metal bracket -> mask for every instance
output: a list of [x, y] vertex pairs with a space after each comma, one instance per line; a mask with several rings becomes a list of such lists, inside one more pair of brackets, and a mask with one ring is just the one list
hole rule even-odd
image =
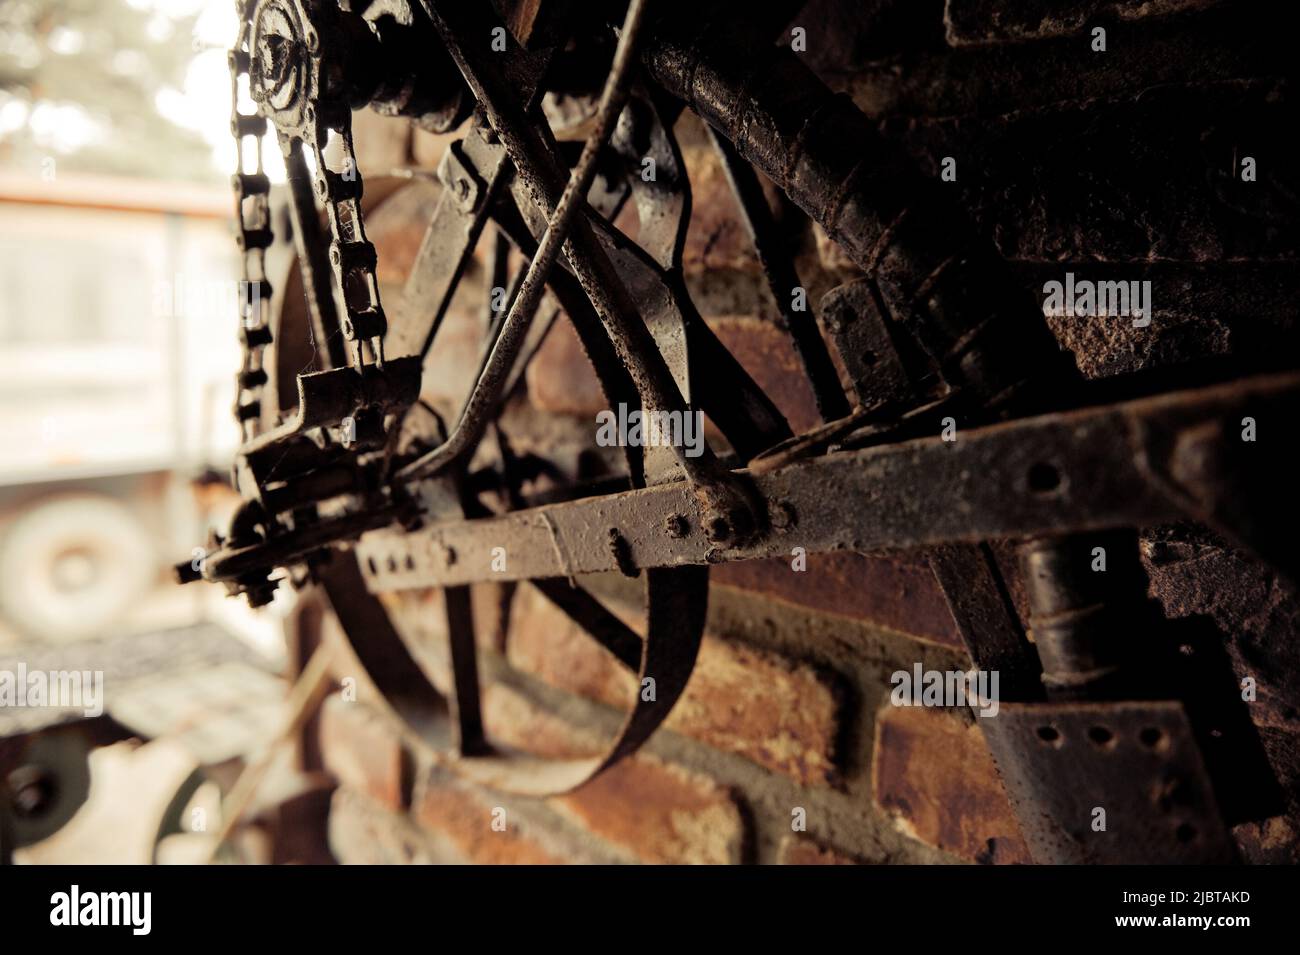
[[1036, 862], [1060, 864], [1099, 863], [1224, 863], [1233, 861], [1235, 853], [1184, 709], [1177, 701], [1146, 702], [1001, 704], [996, 715], [980, 722], [1017, 815], [1023, 835]]

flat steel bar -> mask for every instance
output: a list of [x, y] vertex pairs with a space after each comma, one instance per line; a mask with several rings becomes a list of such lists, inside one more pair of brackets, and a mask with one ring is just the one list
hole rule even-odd
[[[847, 550], [866, 552], [1125, 526], [1142, 526], [1199, 514], [1198, 503], [1214, 499], [1213, 488], [1180, 486], [1168, 476], [1176, 472], [1180, 438], [1210, 424], [1232, 424], [1247, 408], [1257, 413], [1293, 415], [1300, 412], [1300, 375], [1285, 374], [992, 425], [962, 433], [955, 442], [926, 438], [799, 462], [762, 474], [739, 473], [783, 528], [743, 547], [721, 548], [694, 522], [691, 486], [675, 482], [604, 497], [555, 504], [478, 520], [433, 525], [412, 534], [370, 533], [357, 545], [373, 591], [452, 585], [490, 579], [511, 580], [569, 576], [622, 569], [608, 542], [611, 527], [627, 542], [623, 558], [638, 568], [673, 567], [788, 555], [797, 546], [809, 553]], [[494, 558], [497, 547], [506, 548], [505, 570]]]

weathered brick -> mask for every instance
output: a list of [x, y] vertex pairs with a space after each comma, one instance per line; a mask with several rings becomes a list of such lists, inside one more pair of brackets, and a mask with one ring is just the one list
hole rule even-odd
[[693, 209], [682, 257], [683, 269], [688, 272], [723, 270], [740, 270], [757, 274], [760, 267], [738, 206], [715, 150], [706, 145], [682, 147], [683, 158], [691, 181]]
[[[650, 863], [685, 864], [720, 864], [741, 862], [747, 831], [740, 809], [728, 790], [704, 776], [643, 753], [624, 760], [570, 794], [547, 798], [546, 805], [632, 860]], [[601, 749], [592, 736], [535, 707], [518, 694], [500, 685], [489, 688], [484, 698], [484, 719], [493, 738], [536, 754], [551, 757], [591, 755]]]
[[[389, 334], [400, 334], [404, 323], [419, 310], [407, 309], [403, 301], [404, 287], [440, 197], [441, 185], [426, 179], [415, 179], [401, 186], [397, 193], [391, 180], [366, 183], [367, 211], [365, 221], [368, 238], [374, 243], [378, 256], [376, 274], [389, 322]], [[483, 346], [484, 327], [481, 304], [487, 299], [486, 270], [470, 263], [439, 329], [436, 346], [427, 356], [420, 395], [445, 417], [455, 415], [469, 392]], [[488, 242], [484, 238], [475, 249], [476, 260], [485, 259]], [[376, 201], [381, 191], [395, 192], [392, 201]], [[424, 330], [416, 330], [417, 342]]]
[[[1257, 781], [1239, 785], [1222, 795], [1226, 813], [1244, 795], [1249, 810], [1256, 794], [1266, 792], [1271, 781], [1252, 774], [1271, 775], [1281, 787], [1283, 800], [1300, 806], [1300, 649], [1293, 638], [1300, 625], [1300, 603], [1292, 589], [1264, 564], [1232, 548], [1202, 529], [1180, 527], [1155, 529], [1143, 536], [1142, 547], [1152, 596], [1158, 600], [1183, 646], [1193, 646], [1192, 654], [1179, 656], [1188, 665], [1199, 659], [1217, 685], [1226, 688], [1248, 676], [1255, 681], [1255, 699], [1244, 703], [1245, 715], [1223, 711], [1215, 721], [1221, 733], [1236, 738], [1230, 749], [1215, 756], [1244, 759], [1245, 764], [1223, 767], [1232, 779]], [[1249, 838], [1250, 850], [1262, 858], [1274, 858], [1279, 851], [1297, 853], [1296, 847], [1282, 848], [1281, 828], [1276, 825], [1241, 829], [1238, 841]], [[1254, 745], [1247, 719], [1232, 716], [1245, 716], [1252, 724], [1272, 773], [1247, 758]], [[1237, 818], [1258, 818], [1258, 812], [1240, 812]]]
[[[710, 634], [705, 637], [691, 681], [664, 726], [788, 776], [804, 784], [825, 784], [834, 777], [841, 704], [834, 679], [816, 667]], [[510, 662], [558, 687], [619, 708], [629, 708], [636, 689], [635, 678], [571, 621], [531, 588], [523, 588], [507, 652]], [[628, 614], [629, 622], [637, 626], [634, 615]]]
[[[708, 318], [708, 325], [764, 392], [772, 398], [797, 433], [820, 422], [811, 391], [787, 332], [773, 322], [748, 316], [718, 316]], [[608, 408], [608, 403], [570, 323], [562, 319], [553, 326], [526, 372], [530, 400], [536, 409], [555, 414], [572, 415], [594, 421], [596, 413]]]
[[[388, 592], [381, 597], [392, 620], [433, 685], [444, 693], [450, 686], [450, 664], [443, 592], [439, 587]], [[508, 609], [515, 584], [487, 581], [470, 586], [475, 638], [480, 649], [498, 652], [504, 651], [508, 618]]]
[[[503, 807], [496, 805], [489, 796], [456, 783], [429, 780], [420, 786], [412, 808], [412, 816], [418, 824], [452, 846], [465, 861], [476, 864], [559, 864], [570, 860], [520, 829]], [[493, 829], [494, 817], [503, 820], [505, 828]]]
[[786, 558], [727, 563], [712, 569], [713, 583], [776, 599], [820, 612], [870, 621], [923, 641], [957, 647], [962, 645], [941, 590], [927, 564], [923, 562], [840, 553], [807, 556], [807, 570], [795, 572]]
[[567, 318], [561, 317], [552, 327], [525, 372], [530, 401], [539, 410], [555, 414], [566, 414], [588, 418], [594, 422], [594, 415], [609, 407], [598, 380], [582, 348], [579, 338]]
[[1289, 304], [1290, 292], [1300, 278], [1300, 264], [1292, 262], [1218, 264], [1214, 263], [1104, 264], [1064, 263], [1021, 265], [1015, 271], [1041, 304], [1046, 297], [1042, 288], [1047, 281], [1064, 282], [1067, 270], [1079, 280], [1120, 282], [1147, 281], [1151, 283], [1151, 325], [1134, 329], [1131, 318], [1116, 316], [1048, 316], [1047, 321], [1062, 347], [1071, 352], [1084, 377], [1099, 378], [1226, 356], [1267, 358], [1300, 347], [1300, 322]]
[[991, 756], [977, 725], [966, 725], [959, 714], [943, 709], [884, 706], [877, 719], [872, 788], [877, 804], [892, 814], [901, 830], [920, 841], [976, 862], [1019, 863], [1031, 861]]
[[431, 847], [404, 815], [386, 809], [360, 793], [341, 787], [333, 794], [328, 821], [328, 842], [331, 853], [339, 863], [356, 865], [428, 864], [435, 861]]
[[342, 785], [363, 792], [381, 805], [393, 809], [402, 809], [409, 799], [411, 776], [410, 760], [392, 723], [366, 704], [346, 701], [336, 693], [326, 699], [321, 709], [320, 742], [325, 767]]
[[702, 776], [643, 754], [615, 765], [573, 794], [553, 799], [555, 808], [604, 840], [641, 862], [661, 864], [733, 864], [741, 862], [746, 829], [738, 806], [725, 789]]
[[810, 837], [791, 834], [784, 837], [778, 849], [778, 863], [785, 865], [857, 865], [862, 863], [848, 855], [826, 846]]
[[760, 389], [772, 399], [797, 434], [820, 423], [813, 394], [788, 332], [772, 322], [752, 317], [734, 316], [722, 316], [708, 318], [708, 324], [720, 341], [752, 377]]

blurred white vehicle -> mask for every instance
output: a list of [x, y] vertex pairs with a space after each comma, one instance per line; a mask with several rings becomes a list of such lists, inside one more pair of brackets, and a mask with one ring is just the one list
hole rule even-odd
[[41, 639], [70, 640], [107, 633], [165, 575], [167, 566], [202, 542], [203, 517], [189, 481], [207, 468], [227, 468], [238, 437], [230, 412], [239, 357], [236, 330], [237, 261], [230, 229], [231, 199], [227, 193], [172, 184], [125, 180], [23, 179], [0, 176], [0, 516], [0, 619], [12, 632]]

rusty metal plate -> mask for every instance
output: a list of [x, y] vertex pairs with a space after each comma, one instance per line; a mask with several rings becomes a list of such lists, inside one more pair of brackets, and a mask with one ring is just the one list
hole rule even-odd
[[[478, 581], [563, 577], [620, 569], [608, 542], [611, 527], [626, 540], [633, 567], [674, 567], [782, 555], [798, 545], [810, 553], [849, 550], [861, 552], [1151, 523], [1183, 516], [1180, 492], [1162, 475], [1178, 433], [1202, 423], [1238, 421], [1243, 408], [1268, 405], [1269, 415], [1294, 414], [1298, 380], [1294, 375], [1280, 375], [963, 431], [954, 443], [935, 437], [829, 456], [746, 477], [767, 507], [775, 533], [745, 547], [723, 549], [707, 539], [689, 484], [678, 482], [619, 494], [532, 508], [489, 518], [433, 524], [413, 534], [385, 531], [366, 534], [357, 549], [371, 591], [455, 585]], [[506, 548], [508, 562], [494, 565], [494, 548]]]
[[1196, 864], [1232, 862], [1235, 854], [1182, 704], [1171, 701], [1148, 702], [1001, 704], [997, 716], [979, 721], [1036, 863]]

